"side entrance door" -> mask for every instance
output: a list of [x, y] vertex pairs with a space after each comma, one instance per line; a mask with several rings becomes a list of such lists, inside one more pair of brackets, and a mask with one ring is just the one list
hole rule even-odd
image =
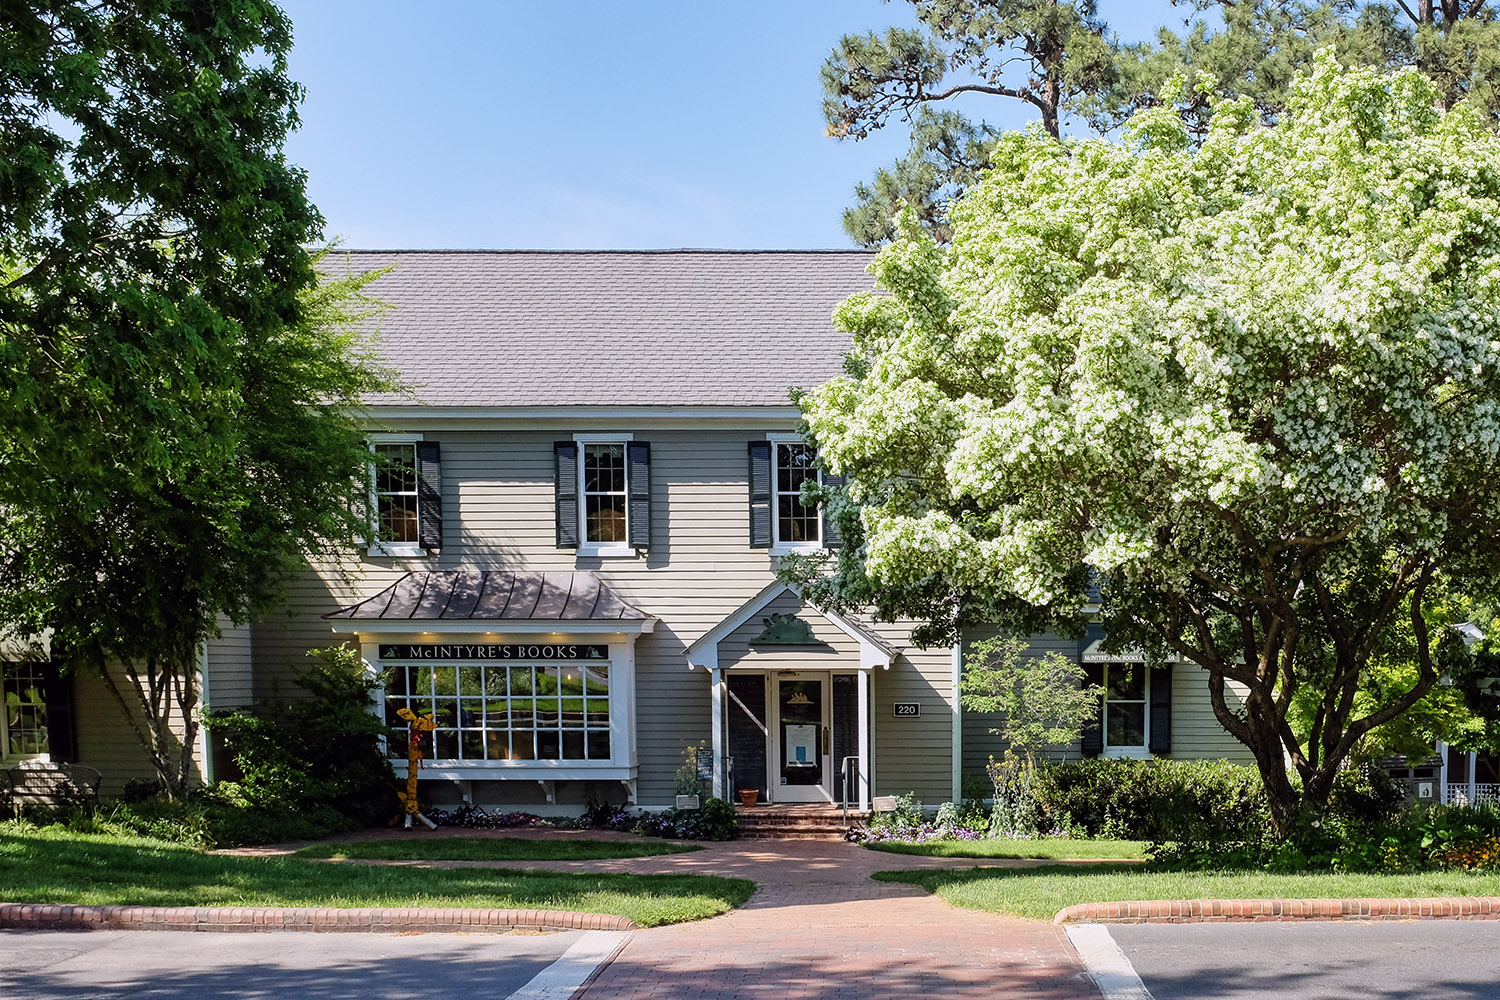
[[775, 678], [775, 703], [777, 715], [772, 731], [773, 743], [770, 766], [772, 800], [781, 803], [810, 802], [824, 803], [833, 802], [831, 764], [831, 703], [828, 674], [807, 673], [792, 676], [780, 675]]

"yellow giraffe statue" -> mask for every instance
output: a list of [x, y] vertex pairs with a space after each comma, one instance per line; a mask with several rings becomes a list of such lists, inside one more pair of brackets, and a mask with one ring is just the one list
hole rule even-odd
[[405, 791], [397, 791], [404, 808], [404, 819], [403, 828], [410, 829], [413, 825], [413, 816], [431, 829], [436, 829], [436, 825], [420, 811], [417, 794], [418, 774], [422, 759], [421, 735], [438, 727], [431, 715], [419, 716], [409, 708], [404, 707], [398, 710], [398, 716], [407, 721], [409, 726], [408, 755], [408, 772]]

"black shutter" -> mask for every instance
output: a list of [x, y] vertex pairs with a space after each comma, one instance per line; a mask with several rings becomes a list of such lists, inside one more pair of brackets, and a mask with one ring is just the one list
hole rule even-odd
[[441, 550], [443, 543], [442, 485], [440, 446], [437, 442], [422, 441], [416, 443], [417, 481], [419, 525], [419, 544], [425, 551], [434, 552]]
[[1150, 726], [1149, 749], [1153, 754], [1161, 754], [1171, 752], [1171, 722], [1172, 666], [1166, 665], [1150, 669], [1150, 696], [1149, 700]]
[[61, 762], [77, 762], [77, 749], [72, 674], [63, 675], [55, 663], [45, 669], [43, 698], [45, 703], [48, 735], [48, 750], [51, 760]]
[[639, 549], [650, 549], [651, 521], [650, 444], [643, 442], [629, 442], [626, 446], [627, 456], [628, 510], [627, 540], [630, 546]]
[[[825, 548], [834, 549], [842, 547], [843, 540], [833, 517], [829, 516], [827, 503], [824, 503], [821, 520], [823, 544]], [[845, 481], [845, 476], [822, 471], [820, 482], [825, 491], [841, 491]]]
[[772, 444], [768, 441], [751, 441], [748, 446], [749, 462], [748, 482], [749, 486], [749, 543], [751, 548], [770, 548], [772, 544], [772, 518], [771, 514], [772, 478]]
[[555, 468], [555, 496], [556, 544], [558, 548], [577, 548], [579, 544], [578, 473], [578, 445], [571, 441], [561, 441], [554, 444]]
[[[1092, 720], [1084, 726], [1081, 736], [1081, 750], [1084, 756], [1100, 756], [1103, 748], [1103, 739], [1102, 714], [1103, 704], [1101, 699]], [[1104, 665], [1099, 663], [1085, 663], [1085, 685], [1099, 685], [1103, 683]]]

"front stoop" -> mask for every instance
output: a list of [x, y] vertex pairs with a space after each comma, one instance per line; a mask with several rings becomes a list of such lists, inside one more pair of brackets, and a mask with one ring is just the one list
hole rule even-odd
[[[736, 808], [740, 823], [740, 838], [752, 840], [843, 840], [847, 828], [844, 810], [837, 806], [800, 805], [768, 805]], [[847, 815], [847, 826], [852, 826], [857, 824], [863, 815], [851, 810]]]

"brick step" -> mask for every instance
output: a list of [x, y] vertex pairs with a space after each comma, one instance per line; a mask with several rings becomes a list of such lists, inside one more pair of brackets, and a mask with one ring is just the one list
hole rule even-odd
[[[842, 840], [846, 827], [845, 814], [841, 808], [810, 806], [770, 806], [737, 809], [741, 825], [741, 838], [762, 840], [797, 839]], [[859, 818], [851, 811], [847, 822], [852, 825]]]

